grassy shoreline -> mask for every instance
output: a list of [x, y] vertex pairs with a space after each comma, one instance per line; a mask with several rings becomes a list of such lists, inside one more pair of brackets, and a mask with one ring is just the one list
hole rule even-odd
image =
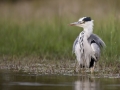
[[[38, 56], [34, 56], [22, 57], [18, 57], [14, 56], [10, 57], [10, 56], [8, 57], [4, 56], [6, 57], [1, 57], [0, 60], [0, 70], [10, 70], [14, 72], [24, 72], [34, 74], [43, 74], [41, 75], [50, 74], [60, 74], [64, 75], [67, 74], [65, 75], [70, 74], [70, 75], [79, 74], [85, 74], [85, 72], [89, 74], [90, 74], [90, 70], [88, 69], [84, 69], [86, 70], [82, 72], [84, 73], [76, 73], [75, 70], [75, 62], [77, 61], [73, 60], [66, 59], [58, 60], [54, 60], [40, 59], [40, 57]], [[109, 63], [103, 62], [102, 60], [98, 62], [95, 69], [95, 74], [98, 75], [103, 75], [107, 74], [111, 75], [116, 74], [120, 74], [120, 69], [119, 69], [120, 67], [119, 62]]]

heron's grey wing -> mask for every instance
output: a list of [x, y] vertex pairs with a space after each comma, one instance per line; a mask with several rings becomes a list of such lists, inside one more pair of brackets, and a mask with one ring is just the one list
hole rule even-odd
[[75, 40], [73, 44], [73, 45], [72, 53], [75, 53], [75, 47], [78, 42], [79, 35]]
[[93, 43], [92, 42], [91, 47], [94, 52], [95, 60], [98, 60], [100, 57], [100, 47], [95, 43]]
[[92, 35], [88, 38], [88, 42], [90, 43], [92, 49], [95, 53], [95, 56], [97, 60], [99, 59], [100, 55], [100, 49], [106, 46], [104, 42], [100, 37], [95, 34], [90, 34]]
[[95, 42], [100, 48], [104, 48], [106, 46], [104, 42], [100, 37], [95, 34], [90, 34], [92, 35], [88, 38], [88, 42], [91, 44], [93, 42]]

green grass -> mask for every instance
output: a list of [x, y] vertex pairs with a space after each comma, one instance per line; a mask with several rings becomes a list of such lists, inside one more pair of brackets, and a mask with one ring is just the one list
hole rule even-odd
[[[32, 55], [36, 54], [43, 57], [54, 58], [66, 58], [70, 59], [73, 57], [72, 54], [72, 46], [73, 42], [82, 29], [77, 27], [70, 27], [68, 24], [70, 23], [69, 20], [61, 18], [63, 20], [57, 19], [57, 20], [53, 18], [54, 19], [50, 21], [52, 22], [45, 22], [32, 20], [28, 23], [24, 23], [22, 24], [7, 20], [3, 22], [1, 20], [0, 23], [0, 54], [3, 55]], [[98, 22], [96, 19], [94, 29], [94, 33], [98, 34], [105, 42], [107, 47], [105, 49], [103, 52], [102, 57], [108, 58], [109, 60], [113, 60], [112, 58], [114, 57], [114, 61], [117, 60], [119, 60], [119, 49], [120, 43], [119, 39], [120, 37], [119, 33], [120, 33], [119, 27], [120, 21], [119, 21], [112, 17], [112, 20], [109, 16], [106, 20]]]
[[[71, 22], [66, 19], [62, 18], [62, 20], [61, 20], [54, 18], [53, 18], [51, 22], [47, 22], [47, 20], [43, 22], [41, 21], [35, 21], [34, 19], [32, 20], [28, 23], [20, 24], [21, 23], [16, 23], [13, 21], [6, 20], [2, 21], [0, 21], [0, 53], [1, 57], [3, 55], [38, 55], [42, 57], [40, 58], [51, 58], [49, 59], [58, 58], [56, 59], [60, 58], [60, 59], [64, 58], [69, 59], [73, 59], [72, 50], [72, 45], [75, 39], [79, 33], [82, 29], [78, 27], [70, 27], [68, 24]], [[120, 22], [114, 18], [108, 17], [108, 18], [101, 21], [102, 22], [97, 22], [97, 20], [96, 20], [94, 28], [94, 33], [98, 34], [105, 42], [107, 47], [103, 50], [102, 57], [104, 57], [105, 60], [112, 61], [112, 60], [117, 61], [115, 60], [120, 61], [119, 52], [120, 43], [119, 39], [120, 37], [119, 33], [120, 33], [119, 27]]]
[[13, 22], [4, 21], [6, 22], [2, 23], [4, 22], [0, 22], [0, 53], [1, 55], [5, 54], [12, 55], [17, 55], [32, 54], [36, 54], [44, 57], [45, 56], [51, 56], [51, 54], [53, 58], [56, 57], [61, 57], [70, 55], [71, 53], [72, 44], [74, 40], [74, 37], [71, 37], [73, 33], [71, 33], [71, 30], [68, 30], [69, 25], [55, 24], [54, 20], [52, 23], [54, 24], [48, 23], [38, 25], [37, 23], [41, 23], [42, 22], [38, 22], [36, 23], [35, 21], [31, 21], [31, 22], [25, 25], [22, 25], [16, 24]]

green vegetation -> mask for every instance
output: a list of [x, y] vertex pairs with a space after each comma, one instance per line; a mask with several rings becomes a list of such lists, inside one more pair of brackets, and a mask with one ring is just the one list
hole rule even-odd
[[69, 30], [69, 26], [61, 23], [60, 25], [56, 24], [54, 24], [56, 22], [52, 21], [53, 24], [50, 23], [41, 24], [41, 22], [37, 22], [33, 21], [25, 25], [21, 25], [10, 22], [11, 24], [8, 23], [8, 21], [5, 21], [5, 23], [1, 22], [0, 25], [0, 51], [1, 55], [5, 54], [12, 55], [21, 55], [36, 54], [40, 56], [45, 57], [47, 56], [52, 58], [56, 57], [61, 57], [61, 58], [70, 56], [71, 57], [72, 44], [75, 38], [73, 37], [72, 37], [74, 33]]
[[[36, 55], [36, 54], [42, 57], [40, 58], [62, 58], [70, 59], [73, 57], [72, 52], [72, 45], [75, 39], [79, 33], [82, 29], [77, 27], [71, 27], [68, 25], [68, 21], [65, 20], [60, 22], [61, 23], [55, 23], [57, 22], [54, 18], [49, 24], [47, 21], [43, 23], [41, 22], [32, 20], [32, 21], [26, 24], [17, 24], [11, 21], [1, 21], [0, 24], [0, 54], [3, 55]], [[111, 60], [116, 59], [114, 60], [119, 60], [119, 49], [120, 43], [119, 39], [120, 37], [119, 33], [120, 33], [119, 27], [120, 22], [119, 22], [113, 18], [112, 21], [110, 17], [106, 19], [107, 21], [98, 22], [96, 23], [95, 21], [94, 32], [94, 33], [98, 34], [105, 42], [107, 47], [105, 49], [103, 52], [104, 53], [102, 56], [103, 58], [104, 56], [106, 60]]]

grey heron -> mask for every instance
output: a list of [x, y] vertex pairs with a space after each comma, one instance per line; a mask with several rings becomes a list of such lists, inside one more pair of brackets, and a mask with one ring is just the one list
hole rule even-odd
[[71, 23], [70, 24], [71, 26], [75, 26], [82, 27], [83, 29], [83, 30], [75, 40], [73, 44], [73, 53], [75, 53], [76, 57], [79, 67], [83, 68], [82, 67], [90, 68], [91, 73], [95, 72], [94, 71], [95, 63], [99, 60], [101, 51], [101, 49], [105, 47], [106, 46], [104, 42], [98, 35], [94, 34], [93, 33], [93, 26], [94, 24], [90, 17], [84, 17], [80, 18], [77, 22]]

